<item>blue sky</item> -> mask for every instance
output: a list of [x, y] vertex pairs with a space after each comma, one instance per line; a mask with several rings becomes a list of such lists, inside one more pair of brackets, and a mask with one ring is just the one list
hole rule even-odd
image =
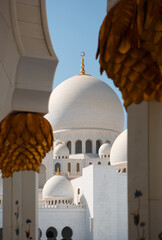
[[[107, 0], [52, 0], [46, 0], [47, 4], [47, 12], [49, 28], [51, 38], [55, 52], [59, 60], [55, 75], [54, 82], [54, 88], [66, 79], [80, 73], [80, 59], [81, 61], [80, 52], [83, 51], [86, 53], [85, 60], [85, 69], [86, 73], [94, 76], [104, 81], [116, 92], [120, 99], [123, 105], [121, 94], [117, 88], [116, 88], [111, 80], [107, 78], [106, 74], [100, 75], [100, 67], [98, 62], [95, 58], [98, 42], [98, 35], [100, 27], [104, 18], [106, 14]], [[125, 129], [127, 124], [126, 119], [126, 111], [125, 114]]]

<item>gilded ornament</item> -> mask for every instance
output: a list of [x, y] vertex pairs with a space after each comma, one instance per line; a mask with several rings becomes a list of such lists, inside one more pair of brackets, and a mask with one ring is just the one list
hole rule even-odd
[[2, 178], [12, 176], [13, 172], [18, 171], [31, 170], [39, 172], [39, 168], [43, 158], [45, 157], [46, 153], [50, 151], [50, 150], [53, 145], [53, 132], [51, 126], [47, 120], [42, 116], [38, 114], [32, 113], [13, 113], [6, 117], [0, 124], [0, 167], [2, 174]]
[[124, 105], [126, 108], [132, 103], [137, 104], [144, 100], [149, 101], [153, 100], [162, 101], [162, 0], [122, 0], [109, 11], [102, 24], [99, 35], [99, 43], [96, 57], [100, 56], [99, 60], [100, 64], [100, 72], [106, 71], [107, 76], [113, 80], [116, 87], [118, 87], [122, 94], [124, 101]]

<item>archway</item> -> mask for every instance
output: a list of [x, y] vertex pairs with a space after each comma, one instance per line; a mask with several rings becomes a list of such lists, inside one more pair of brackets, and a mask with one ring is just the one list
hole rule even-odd
[[76, 165], [76, 172], [80, 172], [80, 164], [78, 162]]
[[68, 150], [69, 148], [69, 152], [71, 155], [71, 141], [68, 141], [67, 144]]
[[82, 144], [81, 140], [77, 140], [79, 141], [76, 141], [75, 148], [75, 153], [77, 154], [78, 153], [82, 153]]
[[96, 153], [98, 154], [99, 149], [102, 144], [102, 141], [98, 139], [96, 142]]
[[42, 235], [42, 231], [39, 227], [38, 229], [38, 240], [41, 240]]
[[46, 234], [47, 240], [56, 240], [56, 238], [58, 234], [57, 230], [55, 230], [57, 229], [53, 227], [49, 227], [46, 232]]
[[87, 140], [86, 143], [86, 153], [92, 153], [92, 141], [91, 140]]
[[73, 232], [71, 228], [67, 226], [68, 227], [63, 228], [62, 233], [62, 238], [63, 236], [62, 240], [72, 240], [72, 238]]
[[59, 169], [59, 172], [61, 172], [61, 164], [60, 163], [56, 163], [55, 166], [55, 171], [56, 173]]
[[68, 172], [71, 172], [71, 163], [69, 161], [67, 167]]

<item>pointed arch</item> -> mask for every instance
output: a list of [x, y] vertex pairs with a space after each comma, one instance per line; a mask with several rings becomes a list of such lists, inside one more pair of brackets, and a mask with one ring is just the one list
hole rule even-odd
[[91, 140], [87, 140], [86, 143], [86, 153], [92, 153], [92, 141]]
[[99, 149], [102, 144], [102, 140], [98, 139], [96, 142], [96, 153], [98, 154]]
[[55, 172], [57, 172], [58, 168], [60, 173], [61, 171], [61, 164], [57, 162], [55, 165]]
[[68, 162], [67, 167], [67, 171], [70, 172], [71, 172], [71, 164], [72, 163]]
[[78, 163], [76, 163], [76, 172], [80, 172], [80, 164]]
[[69, 240], [72, 240], [73, 232], [71, 228], [67, 226], [65, 227], [64, 227], [61, 233], [63, 238], [63, 240], [67, 240], [65, 239]]
[[69, 148], [69, 152], [71, 155], [71, 151], [72, 145], [71, 141], [68, 141], [67, 144], [68, 150]]
[[81, 140], [77, 140], [75, 144], [75, 153], [77, 154], [78, 153], [82, 153], [82, 141]]

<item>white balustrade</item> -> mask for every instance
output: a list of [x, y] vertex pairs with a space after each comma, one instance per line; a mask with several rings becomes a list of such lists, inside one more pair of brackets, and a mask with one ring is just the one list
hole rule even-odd
[[41, 209], [45, 208], [46, 209], [51, 208], [49, 209], [53, 208], [58, 209], [58, 208], [63, 209], [68, 209], [66, 208], [74, 209], [78, 209], [85, 208], [85, 205], [81, 204], [67, 203], [56, 203], [53, 201], [44, 202], [46, 201], [40, 201], [38, 205], [39, 208]]

